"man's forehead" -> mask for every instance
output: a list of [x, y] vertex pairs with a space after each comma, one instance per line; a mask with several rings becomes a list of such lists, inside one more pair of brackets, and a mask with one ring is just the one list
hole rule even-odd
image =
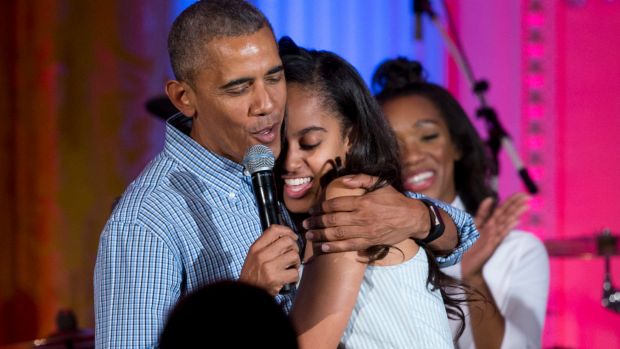
[[205, 54], [205, 58], [208, 62], [207, 67], [224, 72], [228, 70], [236, 70], [244, 66], [248, 66], [252, 68], [257, 68], [261, 67], [268, 70], [276, 66], [281, 64], [276, 43], [271, 32], [267, 29], [262, 29], [253, 34], [235, 37], [224, 37], [213, 39], [206, 44]]

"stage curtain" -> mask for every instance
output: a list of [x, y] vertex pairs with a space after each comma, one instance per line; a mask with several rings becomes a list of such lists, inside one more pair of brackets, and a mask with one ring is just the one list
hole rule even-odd
[[3, 1], [0, 8], [3, 17], [0, 26], [0, 169], [0, 344], [29, 340], [50, 334], [55, 328], [55, 317], [58, 310], [68, 308], [75, 312], [82, 327], [94, 327], [92, 277], [99, 236], [113, 202], [163, 143], [163, 122], [149, 115], [142, 106], [148, 98], [162, 93], [167, 74], [166, 36], [169, 28], [170, 7], [167, 1], [138, 0], [126, 1], [35, 0], [31, 1]]

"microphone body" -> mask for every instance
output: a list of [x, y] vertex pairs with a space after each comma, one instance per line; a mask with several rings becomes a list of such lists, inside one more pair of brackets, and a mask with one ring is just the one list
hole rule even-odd
[[[243, 163], [246, 169], [252, 175], [252, 185], [258, 208], [261, 225], [263, 232], [273, 224], [281, 224], [277, 192], [274, 178], [273, 169], [275, 162], [275, 158], [270, 148], [260, 144], [250, 147], [243, 159]], [[295, 288], [295, 284], [284, 284], [279, 294], [285, 294], [289, 293]]]
[[275, 184], [273, 173], [271, 170], [262, 170], [264, 171], [259, 171], [252, 174], [252, 184], [255, 196], [258, 206], [261, 225], [263, 231], [273, 224], [281, 224]]

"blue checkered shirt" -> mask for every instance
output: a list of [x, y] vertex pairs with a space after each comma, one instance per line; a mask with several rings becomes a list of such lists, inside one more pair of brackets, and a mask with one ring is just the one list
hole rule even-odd
[[[97, 348], [140, 348], [155, 347], [169, 310], [181, 296], [195, 289], [218, 280], [238, 278], [249, 248], [262, 232], [251, 184], [251, 177], [245, 174], [241, 165], [210, 152], [188, 137], [191, 120], [179, 114], [168, 121], [164, 148], [131, 184], [115, 207], [101, 235], [94, 277]], [[460, 238], [459, 248], [452, 254], [438, 261], [449, 266], [459, 261], [462, 254], [478, 236], [470, 216], [447, 205], [438, 204], [452, 216], [459, 230]], [[275, 298], [286, 310], [290, 309], [295, 293], [280, 295]], [[286, 222], [291, 221], [283, 209]]]

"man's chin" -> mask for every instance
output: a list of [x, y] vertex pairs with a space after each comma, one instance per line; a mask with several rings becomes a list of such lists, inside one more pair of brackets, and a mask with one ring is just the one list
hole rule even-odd
[[278, 158], [280, 154], [281, 150], [281, 145], [279, 141], [277, 141], [277, 144], [274, 144], [268, 145], [271, 149], [273, 153], [275, 158]]

